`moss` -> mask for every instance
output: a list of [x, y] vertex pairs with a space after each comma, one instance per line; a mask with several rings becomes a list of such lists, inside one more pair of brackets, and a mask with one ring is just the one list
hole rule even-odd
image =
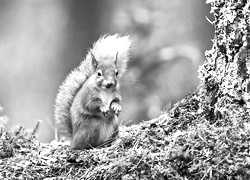
[[249, 83], [248, 77], [249, 71], [248, 55], [244, 55], [245, 49], [248, 45], [249, 15], [250, 3], [244, 0], [227, 1], [223, 0], [210, 0], [211, 10], [215, 16], [215, 38], [212, 50], [206, 52], [207, 59], [198, 72], [202, 82], [197, 92], [188, 95], [174, 106], [170, 111], [153, 120], [129, 127], [120, 127], [120, 138], [110, 147], [79, 151], [72, 151], [69, 147], [65, 147], [56, 142], [45, 144], [39, 143], [34, 137], [34, 133], [28, 133], [22, 128], [13, 133], [1, 132], [0, 147], [0, 164], [1, 168], [0, 179], [8, 178], [13, 179], [41, 179], [45, 178], [58, 179], [120, 179], [124, 180], [137, 179], [168, 179], [172, 180], [185, 179], [250, 179], [250, 151], [249, 146], [250, 142]]
[[[48, 144], [42, 144], [22, 129], [17, 133], [3, 133], [1, 140], [3, 148], [3, 142], [12, 148], [10, 157], [1, 157], [0, 164], [2, 170], [0, 174], [2, 178], [23, 179], [59, 178], [70, 179], [181, 179], [185, 178], [190, 179], [250, 179], [250, 158], [249, 153], [250, 133], [248, 120], [250, 117], [245, 114], [244, 116], [239, 114], [237, 118], [241, 123], [236, 123], [229, 119], [220, 119], [221, 124], [211, 124], [211, 122], [207, 121], [199, 106], [201, 100], [198, 93], [190, 94], [180, 102], [167, 114], [163, 114], [158, 118], [153, 120], [129, 127], [122, 127], [120, 130], [120, 137], [118, 141], [110, 147], [81, 151], [74, 151], [55, 142]], [[1, 151], [10, 152], [1, 148]], [[232, 121], [229, 126], [229, 121]]]

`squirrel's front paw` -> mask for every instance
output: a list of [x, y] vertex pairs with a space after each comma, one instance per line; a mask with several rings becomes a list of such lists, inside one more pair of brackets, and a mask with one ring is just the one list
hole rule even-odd
[[113, 112], [114, 113], [115, 113], [118, 117], [120, 113], [122, 108], [120, 104], [116, 102], [112, 102], [111, 105], [111, 109]]
[[111, 112], [110, 111], [108, 107], [106, 106], [102, 106], [101, 105], [100, 110], [103, 114], [105, 117], [109, 117]]

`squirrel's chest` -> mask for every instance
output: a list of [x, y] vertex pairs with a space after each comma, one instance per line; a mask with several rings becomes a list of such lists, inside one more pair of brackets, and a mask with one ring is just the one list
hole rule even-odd
[[106, 90], [102, 90], [100, 93], [100, 98], [102, 101], [104, 105], [104, 106], [108, 106], [109, 107], [111, 102], [113, 101], [114, 96], [112, 92], [112, 90], [108, 90], [110, 89]]

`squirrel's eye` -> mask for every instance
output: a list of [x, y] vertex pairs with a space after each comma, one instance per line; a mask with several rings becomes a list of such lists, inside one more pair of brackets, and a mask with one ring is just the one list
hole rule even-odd
[[102, 71], [99, 69], [97, 72], [97, 74], [99, 77], [102, 76]]
[[116, 68], [115, 70], [115, 74], [117, 77], [118, 73], [118, 70]]

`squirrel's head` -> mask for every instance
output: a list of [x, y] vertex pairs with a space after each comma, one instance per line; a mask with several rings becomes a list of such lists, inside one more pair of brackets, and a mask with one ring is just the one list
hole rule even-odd
[[118, 85], [117, 78], [118, 80], [118, 72], [119, 74], [117, 67], [117, 57], [118, 53], [117, 51], [115, 58], [111, 60], [110, 59], [99, 61], [98, 62], [93, 53], [91, 53], [92, 63], [93, 67], [95, 71], [94, 73], [95, 81], [97, 84], [97, 86], [103, 89], [109, 89], [116, 88]]

